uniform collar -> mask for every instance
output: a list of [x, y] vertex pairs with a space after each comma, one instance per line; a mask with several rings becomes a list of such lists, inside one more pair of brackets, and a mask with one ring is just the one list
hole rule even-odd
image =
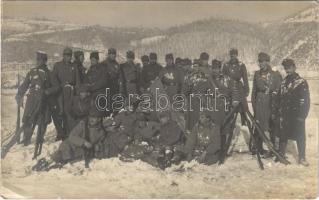
[[44, 64], [39, 66], [36, 68], [42, 69], [46, 69], [48, 67], [46, 66], [48, 65]]
[[239, 61], [236, 57], [236, 59], [230, 59], [229, 62], [231, 64], [235, 64], [239, 63]]

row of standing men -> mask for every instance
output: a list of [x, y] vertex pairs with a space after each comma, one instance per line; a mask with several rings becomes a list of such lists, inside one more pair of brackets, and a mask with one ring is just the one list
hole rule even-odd
[[[212, 60], [212, 65], [208, 64], [209, 56], [206, 52], [201, 54], [199, 60], [192, 62], [188, 59], [174, 59], [173, 54], [165, 55], [166, 66], [162, 67], [157, 61], [157, 53], [152, 53], [148, 56], [142, 56], [143, 68], [134, 63], [135, 56], [133, 51], [127, 51], [127, 61], [119, 65], [116, 60], [116, 52], [115, 48], [109, 48], [106, 60], [99, 62], [99, 52], [92, 52], [90, 56], [91, 65], [88, 70], [83, 66], [84, 56], [83, 52], [79, 51], [72, 52], [71, 48], [64, 48], [62, 61], [55, 63], [53, 70], [49, 71], [46, 65], [47, 55], [43, 52], [37, 52], [37, 67], [30, 70], [25, 80], [19, 88], [16, 98], [19, 104], [28, 89], [29, 91], [23, 118], [24, 128], [24, 136], [23, 141], [25, 145], [30, 144], [33, 131], [35, 126], [40, 124], [40, 131], [45, 132], [47, 125], [52, 119], [57, 131], [57, 140], [65, 140], [74, 127], [88, 114], [98, 117], [105, 117], [116, 114], [110, 107], [108, 112], [97, 110], [94, 101], [99, 94], [105, 94], [105, 88], [109, 88], [110, 95], [120, 93], [127, 97], [130, 93], [140, 94], [147, 90], [158, 76], [168, 96], [180, 93], [187, 95], [194, 93], [204, 93], [213, 86], [207, 82], [212, 82], [226, 97], [232, 107], [241, 102], [243, 109], [248, 109], [247, 97], [249, 93], [249, 87], [246, 66], [237, 59], [238, 53], [237, 49], [231, 49], [229, 53], [231, 59], [223, 65], [219, 60]], [[288, 75], [283, 81], [280, 74], [272, 70], [270, 64], [270, 56], [265, 53], [259, 53], [258, 58], [260, 69], [255, 72], [251, 100], [255, 118], [264, 130], [269, 132], [273, 143], [278, 135], [280, 139], [279, 150], [284, 154], [288, 138], [296, 140], [299, 152], [299, 160], [301, 164], [307, 165], [305, 158], [305, 119], [308, 113], [310, 102], [307, 82], [295, 72], [296, 67], [293, 59], [285, 59], [282, 63]], [[186, 130], [191, 131], [200, 119], [200, 112], [196, 110], [186, 116]], [[214, 122], [221, 122], [226, 113], [215, 113], [212, 118]], [[87, 110], [81, 108], [85, 94], [89, 94], [90, 98], [86, 98]], [[258, 139], [256, 145], [259, 151], [263, 153], [262, 140]], [[198, 84], [198, 80], [202, 78], [206, 78], [206, 84]], [[245, 126], [245, 116], [242, 114], [242, 122]], [[199, 69], [196, 74], [193, 69]], [[229, 132], [234, 130], [231, 126]], [[72, 63], [72, 54], [74, 58]]]

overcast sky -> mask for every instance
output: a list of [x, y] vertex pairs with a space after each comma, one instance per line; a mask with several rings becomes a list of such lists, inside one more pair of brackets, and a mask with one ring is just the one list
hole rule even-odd
[[134, 26], [155, 27], [164, 28], [175, 25], [194, 21], [200, 19], [212, 17], [219, 17], [243, 20], [253, 22], [270, 21], [282, 19], [315, 4], [314, 2], [296, 2], [290, 1], [275, 2], [271, 1], [259, 2], [249, 1], [245, 2], [235, 1], [200, 1], [178, 1], [173, 2], [161, 1], [140, 1], [136, 2], [130, 1], [129, 2], [123, 1], [118, 2], [104, 1], [95, 1], [91, 2], [83, 1], [51, 1], [47, 2], [43, 1], [2, 1], [3, 7], [2, 6], [3, 15], [9, 17], [29, 18], [42, 17], [75, 23], [86, 24], [98, 24], [106, 26], [116, 26], [120, 27], [127, 26]]

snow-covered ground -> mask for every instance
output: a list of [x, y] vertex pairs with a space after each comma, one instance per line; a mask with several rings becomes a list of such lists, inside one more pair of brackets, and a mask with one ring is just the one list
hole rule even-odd
[[[93, 160], [90, 165], [90, 169], [85, 169], [83, 162], [65, 165], [61, 170], [57, 169], [46, 172], [32, 172], [30, 167], [36, 163], [32, 158], [34, 146], [25, 147], [18, 145], [14, 146], [1, 163], [1, 180], [2, 184], [1, 193], [3, 197], [19, 198], [23, 197], [34, 198], [315, 198], [317, 194], [317, 170], [318, 156], [317, 152], [318, 142], [318, 115], [319, 111], [318, 100], [318, 80], [310, 82], [311, 93], [313, 102], [318, 102], [311, 105], [311, 110], [306, 122], [307, 136], [307, 156], [310, 166], [306, 168], [296, 164], [297, 153], [293, 143], [289, 144], [288, 158], [293, 163], [287, 166], [268, 160], [263, 160], [266, 169], [261, 172], [255, 158], [246, 152], [245, 137], [247, 140], [247, 132], [246, 128], [241, 128], [239, 134], [235, 139], [237, 141], [233, 155], [227, 159], [224, 165], [205, 166], [194, 161], [189, 163], [185, 162], [162, 171], [138, 160], [130, 163], [125, 163], [116, 158], [104, 160]], [[5, 138], [14, 127], [15, 121], [15, 111], [14, 96], [12, 92], [2, 93], [1, 108], [2, 106], [1, 139]], [[58, 147], [59, 142], [54, 142], [55, 132], [51, 124], [49, 128], [41, 157], [49, 155]]]

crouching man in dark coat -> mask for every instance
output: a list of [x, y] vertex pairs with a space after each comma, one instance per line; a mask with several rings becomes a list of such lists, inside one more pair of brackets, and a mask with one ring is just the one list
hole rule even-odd
[[61, 143], [57, 151], [53, 153], [49, 160], [45, 160], [44, 158], [40, 159], [37, 163], [32, 169], [38, 171], [48, 170], [54, 168], [61, 167], [65, 164], [69, 162], [73, 162], [84, 159], [88, 159], [86, 157], [88, 154], [90, 159], [96, 157], [95, 155], [99, 153], [99, 146], [100, 142], [106, 137], [106, 133], [102, 123], [102, 119], [100, 114], [96, 112], [91, 112], [87, 118], [82, 120], [72, 129], [68, 138]]
[[284, 59], [282, 64], [287, 74], [281, 85], [280, 92], [280, 104], [281, 124], [280, 147], [280, 151], [284, 156], [288, 138], [296, 141], [299, 155], [299, 164], [306, 166], [310, 165], [306, 162], [305, 152], [306, 143], [305, 128], [305, 120], [308, 114], [310, 106], [310, 98], [308, 84], [306, 80], [300, 77], [296, 71], [296, 67], [293, 59]]

